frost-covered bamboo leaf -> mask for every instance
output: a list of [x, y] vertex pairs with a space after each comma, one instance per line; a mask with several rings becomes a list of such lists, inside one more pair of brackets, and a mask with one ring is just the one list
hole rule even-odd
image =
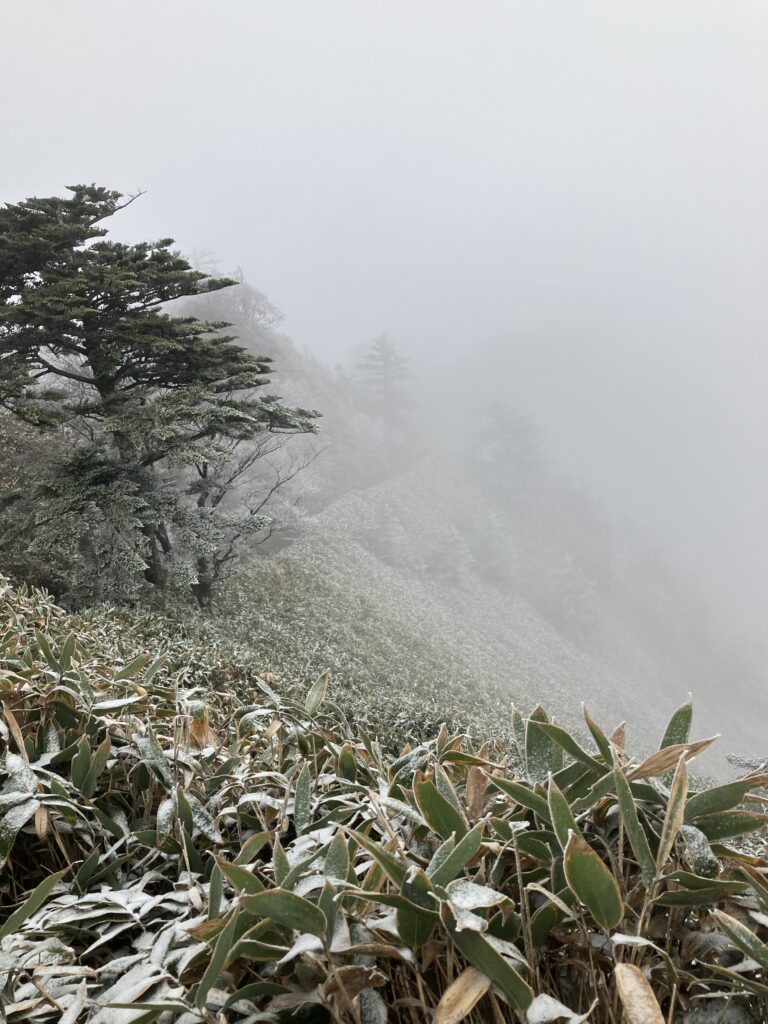
[[0, 927], [0, 939], [13, 934], [45, 901], [57, 885], [67, 873], [69, 869], [65, 869], [50, 875], [35, 887], [22, 905], [8, 917]]
[[153, 729], [149, 727], [145, 735], [134, 734], [133, 739], [142, 756], [160, 781], [170, 790], [174, 784], [173, 774], [162, 748]]
[[657, 873], [660, 873], [665, 865], [682, 826], [688, 789], [688, 776], [685, 753], [681, 753], [670, 789], [670, 795], [666, 813], [664, 819], [656, 860]]
[[420, 868], [414, 867], [409, 870], [401, 890], [404, 901], [397, 911], [397, 929], [402, 942], [414, 950], [419, 949], [428, 941], [436, 925], [438, 902], [435, 896], [434, 889], [427, 875]]
[[195, 994], [195, 1005], [200, 1008], [204, 1006], [209, 992], [216, 982], [224, 966], [235, 940], [238, 916], [238, 912], [236, 908], [232, 913], [224, 928], [219, 934], [216, 940], [212, 956]]
[[269, 918], [279, 925], [301, 931], [308, 931], [321, 937], [325, 932], [327, 924], [326, 916], [316, 905], [288, 890], [278, 888], [253, 895], [246, 895], [240, 898], [248, 912], [257, 916]]
[[34, 819], [35, 814], [41, 805], [38, 800], [30, 797], [22, 802], [17, 803], [8, 809], [0, 820], [0, 868], [5, 866], [11, 854], [13, 846], [18, 834], [22, 828]]
[[308, 829], [311, 819], [311, 779], [309, 765], [305, 762], [297, 778], [294, 791], [294, 820], [297, 834], [301, 835]]
[[593, 917], [603, 929], [610, 930], [616, 927], [623, 917], [624, 908], [619, 887], [615, 879], [601, 859], [580, 836], [572, 832], [564, 854], [564, 864], [565, 874], [569, 887], [581, 902], [586, 905]]
[[453, 834], [458, 840], [463, 837], [468, 830], [468, 824], [462, 813], [448, 800], [441, 794], [433, 782], [424, 779], [415, 783], [414, 792], [416, 800], [422, 815], [432, 830], [445, 840]]
[[548, 804], [550, 817], [554, 831], [563, 851], [567, 845], [570, 833], [580, 834], [574, 815], [567, 800], [551, 776], [550, 775], [548, 787]]
[[656, 875], [656, 862], [651, 851], [648, 839], [640, 820], [634, 797], [624, 773], [621, 769], [616, 769], [613, 774], [614, 782], [621, 814], [624, 825], [632, 850], [640, 865], [643, 881], [646, 887], [650, 887], [654, 882]]
[[[427, 874], [435, 885], [443, 887], [457, 877], [465, 867], [478, 853], [481, 847], [484, 825], [481, 823], [472, 829], [456, 844], [451, 839], [449, 848], [445, 843], [436, 853], [427, 868]], [[444, 849], [444, 853], [438, 858], [438, 854]]]
[[313, 715], [317, 711], [325, 696], [329, 679], [329, 673], [325, 670], [313, 685], [307, 696], [305, 703], [305, 709], [308, 715]]
[[538, 728], [539, 724], [548, 723], [549, 719], [543, 708], [537, 707], [531, 714], [526, 723], [525, 732], [525, 760], [527, 775], [532, 783], [537, 784], [546, 782], [548, 775], [555, 767], [553, 759], [553, 740], [544, 732]]

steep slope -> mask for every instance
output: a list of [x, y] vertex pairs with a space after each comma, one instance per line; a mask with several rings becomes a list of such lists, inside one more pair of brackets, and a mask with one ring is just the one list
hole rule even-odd
[[[310, 680], [329, 667], [335, 691], [360, 714], [394, 726], [422, 719], [425, 727], [451, 717], [479, 734], [509, 735], [513, 703], [526, 709], [542, 702], [564, 721], [578, 722], [582, 700], [605, 721], [630, 719], [642, 732], [634, 741], [646, 746], [658, 739], [668, 714], [694, 690], [697, 721], [703, 731], [727, 731], [732, 749], [762, 750], [760, 731], [707, 698], [707, 693], [636, 636], [622, 619], [602, 609], [599, 634], [581, 642], [555, 627], [529, 600], [512, 588], [501, 590], [484, 580], [454, 524], [457, 506], [471, 500], [441, 468], [419, 464], [398, 478], [342, 497], [309, 522], [299, 541], [268, 559], [255, 559], [237, 590], [237, 610], [226, 622], [275, 673]], [[446, 491], [455, 493], [454, 507], [449, 506]]]

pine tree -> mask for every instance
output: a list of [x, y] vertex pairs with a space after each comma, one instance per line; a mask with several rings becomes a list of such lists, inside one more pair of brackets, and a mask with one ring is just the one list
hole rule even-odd
[[227, 324], [171, 314], [167, 304], [185, 297], [218, 291], [236, 282], [194, 270], [169, 239], [128, 245], [108, 239], [104, 222], [135, 199], [95, 186], [74, 186], [67, 197], [32, 198], [0, 209], [0, 405], [23, 422], [67, 436], [68, 451], [36, 489], [4, 496], [29, 510], [0, 540], [0, 547], [13, 551], [34, 530], [29, 553], [60, 563], [60, 589], [100, 597], [113, 596], [103, 585], [108, 575], [121, 597], [136, 593], [140, 580], [160, 589], [174, 580], [209, 592], [217, 554], [248, 532], [264, 527], [263, 518], [246, 513], [245, 519], [222, 512], [220, 494], [204, 484], [223, 463], [232, 462], [234, 447], [256, 440], [264, 433], [313, 432], [315, 412], [284, 407], [276, 396], [263, 393], [271, 360], [250, 354], [225, 332]]
[[370, 390], [370, 407], [375, 414], [386, 420], [394, 419], [407, 403], [407, 398], [403, 384], [412, 377], [408, 369], [408, 360], [397, 353], [395, 345], [383, 334], [371, 343], [366, 354], [357, 367], [361, 378]]

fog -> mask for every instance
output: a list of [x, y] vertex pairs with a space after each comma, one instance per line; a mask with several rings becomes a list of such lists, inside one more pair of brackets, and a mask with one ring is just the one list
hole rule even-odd
[[466, 427], [463, 396], [480, 404], [501, 398], [536, 420], [551, 460], [658, 547], [713, 609], [725, 642], [759, 650], [768, 609], [766, 354], [768, 239], [768, 9], [760, 2], [489, 2], [233, 2], [5, 2], [1, 6], [0, 202], [59, 192], [68, 184], [93, 181], [128, 192], [146, 190], [115, 226], [130, 240], [171, 235], [187, 253], [204, 254], [226, 272], [236, 266], [286, 314], [285, 332], [323, 364], [348, 363], [359, 346], [385, 331], [412, 360], [420, 394], [455, 410], [454, 434]]

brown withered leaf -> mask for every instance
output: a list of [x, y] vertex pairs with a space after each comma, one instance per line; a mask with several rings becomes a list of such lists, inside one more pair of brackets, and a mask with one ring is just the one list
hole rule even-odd
[[386, 976], [379, 968], [353, 965], [336, 968], [321, 988], [326, 997], [334, 996], [342, 1006], [344, 1012], [348, 1012], [350, 1003], [363, 989], [379, 988], [386, 984]]
[[480, 817], [485, 803], [485, 796], [488, 784], [488, 777], [482, 768], [473, 765], [468, 772], [466, 787], [466, 793], [467, 809], [470, 819], [474, 820]]
[[208, 709], [205, 705], [201, 705], [195, 712], [190, 714], [189, 719], [189, 725], [190, 737], [193, 743], [200, 749], [213, 746], [219, 746], [220, 742], [217, 736], [210, 726], [209, 721], [209, 713]]
[[632, 964], [624, 963], [616, 965], [615, 976], [618, 992], [622, 1002], [627, 1020], [627, 1024], [666, 1024], [660, 1007], [647, 980], [639, 968]]
[[716, 736], [692, 743], [676, 744], [665, 748], [651, 755], [629, 774], [630, 782], [638, 779], [659, 776], [676, 767], [681, 756], [685, 754], [685, 760], [689, 761], [715, 742], [720, 737]]
[[46, 838], [50, 830], [50, 817], [47, 809], [41, 805], [35, 810], [34, 821], [35, 831], [38, 839], [43, 840]]
[[610, 736], [609, 741], [618, 749], [623, 751], [625, 749], [626, 731], [626, 723], [622, 722], [616, 728]]
[[485, 975], [473, 967], [467, 967], [447, 988], [440, 999], [433, 1018], [433, 1024], [460, 1024], [489, 989], [492, 981]]

